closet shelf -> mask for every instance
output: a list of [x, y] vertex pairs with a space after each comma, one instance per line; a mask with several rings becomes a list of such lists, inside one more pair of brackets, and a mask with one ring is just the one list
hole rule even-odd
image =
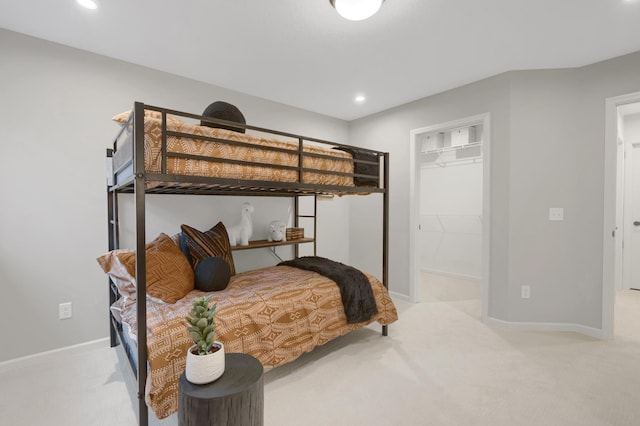
[[438, 153], [438, 154], [446, 152], [456, 151], [460, 149], [464, 149], [476, 147], [482, 147], [482, 141], [478, 141], [480, 142], [476, 142], [455, 146], [436, 148], [427, 150], [420, 152], [423, 154], [429, 154]]

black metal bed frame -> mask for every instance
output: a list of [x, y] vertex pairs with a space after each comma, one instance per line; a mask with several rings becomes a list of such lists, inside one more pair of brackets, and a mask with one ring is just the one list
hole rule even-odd
[[[216, 119], [169, 109], [146, 105], [137, 101], [128, 120], [114, 140], [112, 149], [107, 149], [107, 159], [112, 159], [119, 149], [130, 144], [131, 152], [125, 152], [125, 158], [116, 169], [110, 170], [107, 184], [108, 214], [108, 237], [109, 251], [119, 248], [118, 194], [133, 194], [135, 206], [135, 228], [137, 333], [137, 362], [133, 356], [131, 350], [122, 335], [122, 327], [109, 310], [110, 324], [110, 343], [112, 347], [122, 344], [137, 381], [138, 417], [140, 425], [148, 425], [148, 408], [145, 401], [145, 388], [147, 377], [147, 359], [146, 344], [147, 336], [146, 313], [146, 257], [138, 255], [145, 252], [146, 239], [145, 230], [146, 219], [145, 194], [189, 194], [294, 197], [295, 219], [297, 227], [299, 196], [334, 194], [381, 193], [383, 198], [383, 227], [382, 283], [388, 290], [389, 192], [389, 153], [360, 148], [314, 138]], [[238, 146], [253, 146], [247, 143], [171, 131], [167, 129], [167, 115], [241, 127], [258, 132], [280, 137], [292, 138], [298, 141], [298, 150], [290, 150], [274, 147], [260, 147], [269, 150], [298, 154], [298, 167], [217, 158], [213, 161], [295, 170], [298, 174], [298, 182], [278, 182], [177, 175], [167, 175], [167, 157], [178, 157], [212, 161], [210, 157], [167, 152], [167, 140], [168, 136], [183, 137]], [[145, 110], [160, 112], [162, 119], [162, 165], [160, 174], [145, 173], [144, 160], [144, 126]], [[303, 167], [303, 159], [310, 157], [320, 157], [378, 166], [378, 176], [311, 169]], [[348, 186], [322, 185], [303, 183], [303, 175], [310, 172], [377, 179], [377, 186]], [[377, 162], [354, 159], [347, 159], [302, 151], [306, 141], [334, 147], [361, 150], [377, 156]], [[116, 286], [109, 279], [109, 307], [119, 298]], [[382, 325], [382, 333], [385, 337], [388, 333], [388, 326]], [[151, 188], [146, 187], [146, 182], [154, 182], [155, 186]]]

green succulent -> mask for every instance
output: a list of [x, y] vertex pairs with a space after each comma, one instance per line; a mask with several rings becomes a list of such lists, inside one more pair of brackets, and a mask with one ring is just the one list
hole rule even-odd
[[190, 335], [197, 347], [198, 355], [204, 355], [213, 353], [212, 349], [215, 341], [215, 317], [216, 305], [214, 302], [213, 306], [209, 307], [210, 296], [208, 297], [199, 297], [194, 299], [192, 303], [193, 307], [186, 318]]

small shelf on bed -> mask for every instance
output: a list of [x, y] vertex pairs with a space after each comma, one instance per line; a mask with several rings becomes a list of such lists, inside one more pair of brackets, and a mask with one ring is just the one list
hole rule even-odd
[[313, 242], [315, 240], [312, 238], [300, 238], [295, 240], [285, 241], [281, 241], [277, 242], [275, 241], [261, 240], [257, 240], [249, 241], [249, 246], [233, 246], [230, 248], [234, 251], [239, 250], [243, 250], [261, 248], [265, 248], [279, 246], [296, 244]]

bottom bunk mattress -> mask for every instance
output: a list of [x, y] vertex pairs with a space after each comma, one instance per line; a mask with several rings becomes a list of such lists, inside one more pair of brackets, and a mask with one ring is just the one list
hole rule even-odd
[[[366, 321], [354, 324], [348, 324], [341, 299], [340, 291], [335, 282], [317, 273], [288, 266], [274, 266], [234, 275], [225, 290], [210, 293], [194, 290], [174, 304], [159, 303], [147, 298], [147, 349], [150, 374], [146, 386], [146, 402], [158, 418], [165, 418], [178, 410], [178, 380], [185, 368], [187, 349], [193, 344], [186, 327], [185, 316], [190, 311], [192, 299], [205, 295], [212, 295], [212, 302], [217, 303], [216, 324], [216, 339], [224, 343], [226, 353], [242, 352], [254, 356], [268, 369], [279, 366], [295, 359], [316, 347], [375, 321], [383, 325], [387, 325], [397, 320], [397, 311], [386, 289], [374, 276], [365, 273], [371, 284], [378, 312]], [[118, 301], [121, 319], [134, 334], [136, 329], [136, 301], [124, 298]]]

